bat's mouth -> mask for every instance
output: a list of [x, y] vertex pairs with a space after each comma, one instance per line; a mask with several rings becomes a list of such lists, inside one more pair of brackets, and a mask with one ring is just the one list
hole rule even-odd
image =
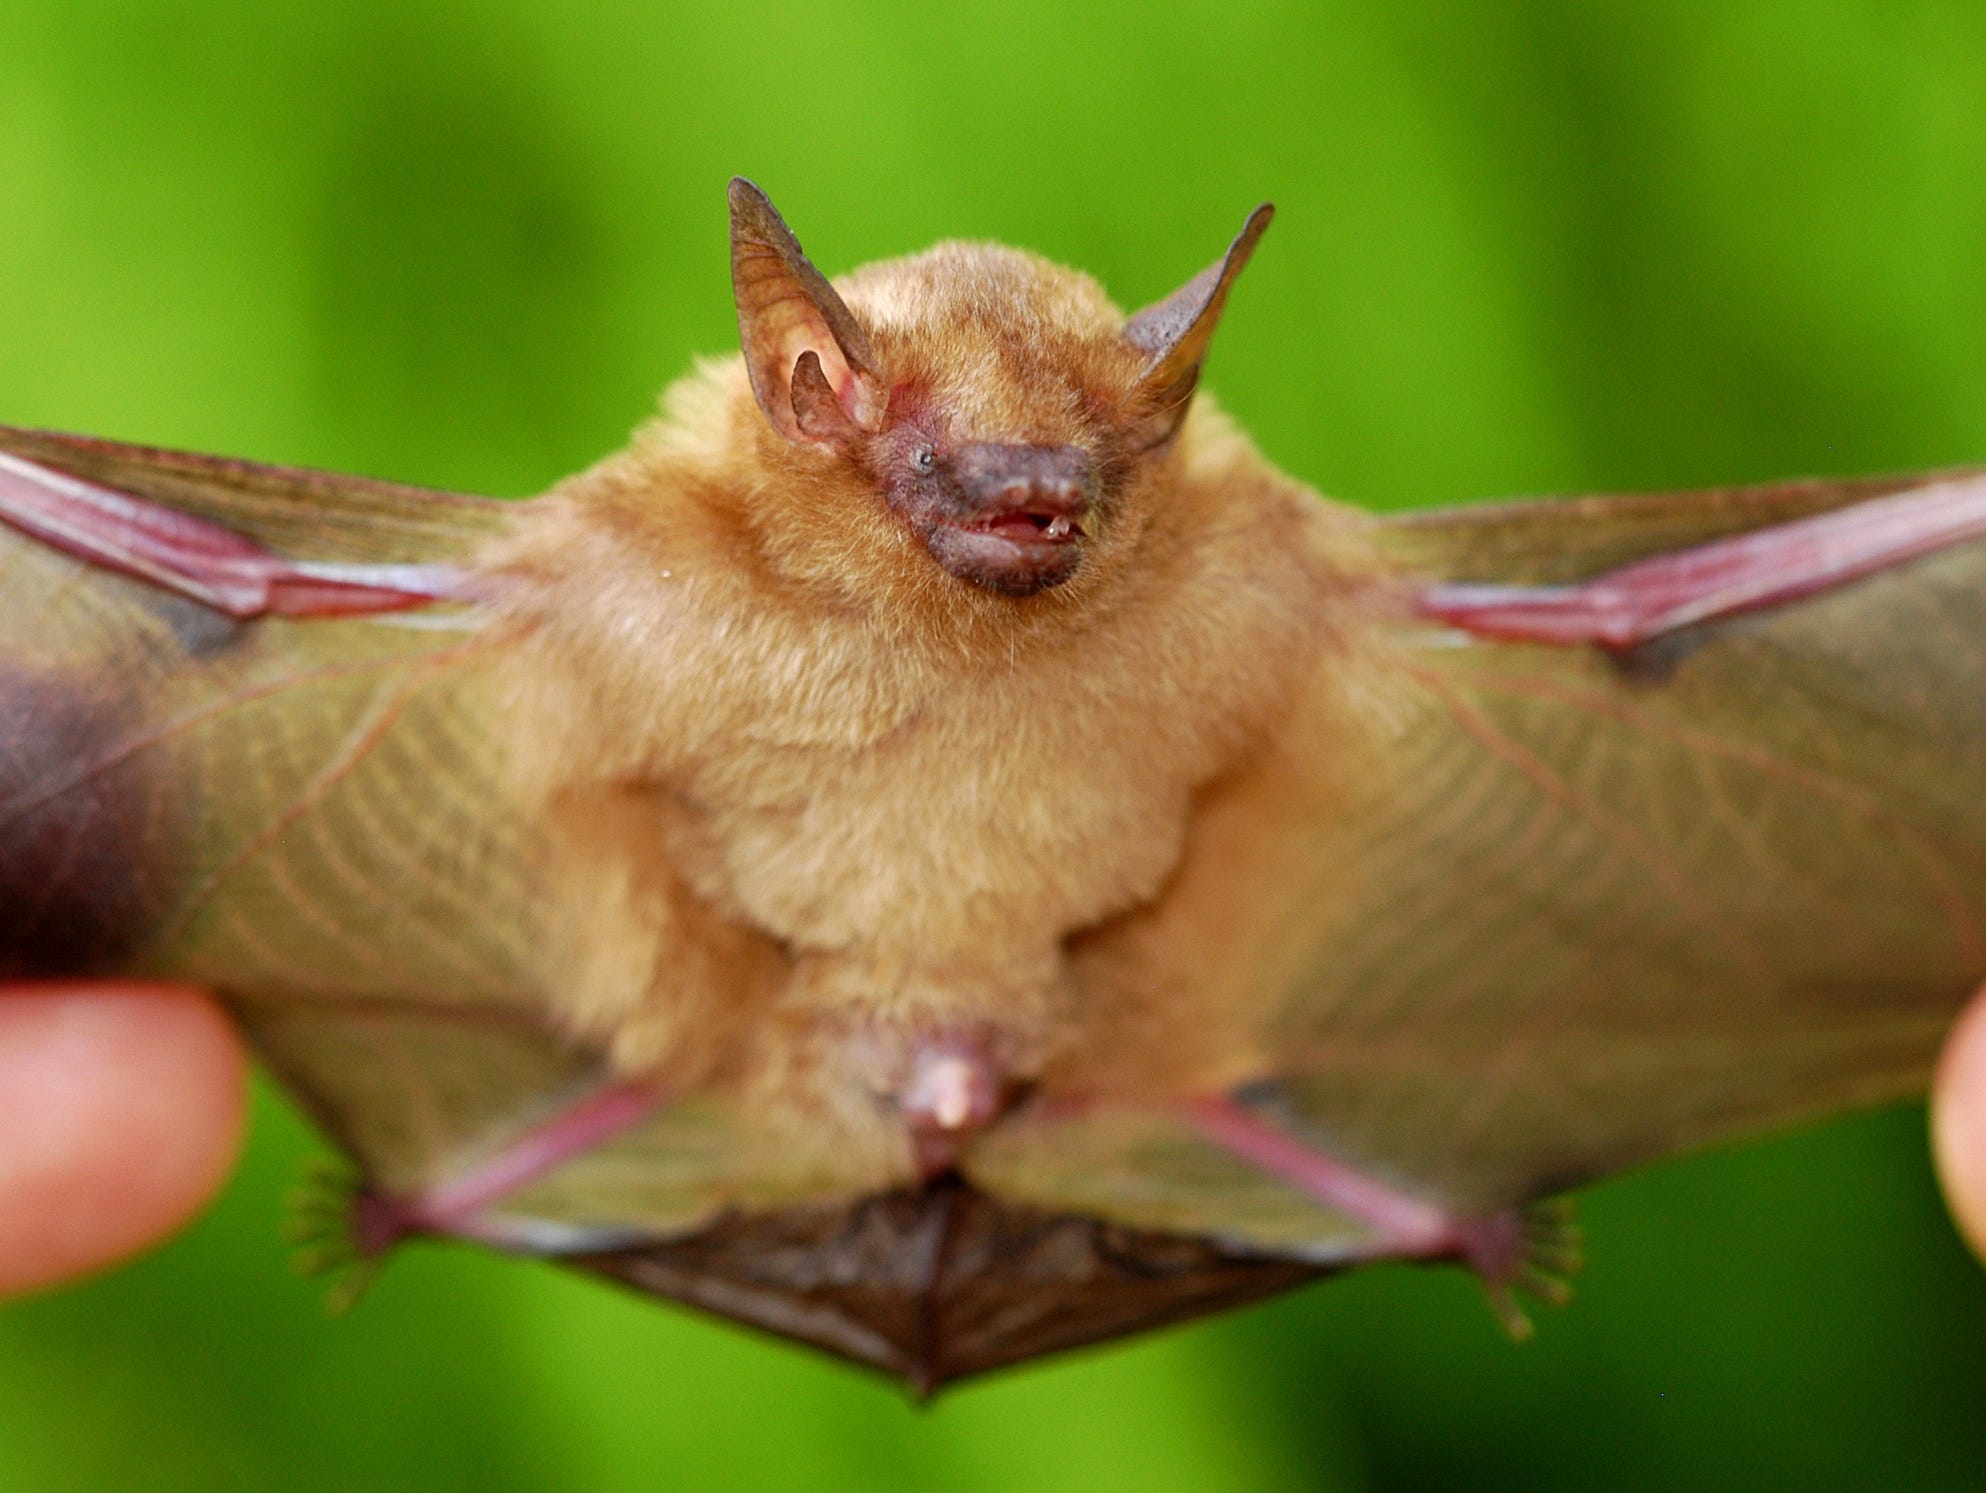
[[924, 541], [936, 561], [954, 577], [1009, 596], [1028, 596], [1068, 581], [1080, 567], [1087, 532], [1080, 516], [1044, 508], [1027, 507], [1003, 510], [971, 523], [942, 523], [929, 530]]
[[1072, 543], [1084, 535], [1078, 520], [1065, 511], [1015, 509], [1000, 513], [980, 523], [963, 526], [968, 532], [986, 535], [1018, 547], [1039, 545], [1052, 547]]

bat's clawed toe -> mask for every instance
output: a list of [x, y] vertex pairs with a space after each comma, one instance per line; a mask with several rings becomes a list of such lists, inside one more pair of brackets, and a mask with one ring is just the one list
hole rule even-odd
[[390, 1200], [370, 1189], [349, 1169], [333, 1162], [314, 1163], [289, 1198], [283, 1234], [296, 1248], [291, 1263], [300, 1276], [331, 1279], [325, 1305], [332, 1314], [341, 1315], [352, 1307], [376, 1278], [392, 1245], [413, 1230]]
[[1522, 1341], [1532, 1336], [1532, 1326], [1518, 1295], [1555, 1307], [1568, 1304], [1573, 1293], [1571, 1278], [1583, 1268], [1580, 1233], [1571, 1199], [1558, 1198], [1487, 1215], [1461, 1219], [1455, 1223], [1456, 1257], [1475, 1271], [1483, 1283], [1493, 1311], [1513, 1338]]

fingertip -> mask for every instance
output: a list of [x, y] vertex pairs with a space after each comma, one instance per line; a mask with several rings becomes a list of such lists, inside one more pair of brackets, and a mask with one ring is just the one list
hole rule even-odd
[[161, 986], [0, 989], [0, 1296], [33, 1289], [113, 1264], [157, 1242], [186, 1222], [219, 1189], [239, 1149], [245, 1104], [245, 1061], [239, 1040], [215, 1004], [194, 992]]
[[1949, 1036], [1934, 1080], [1931, 1111], [1933, 1150], [1937, 1167], [1954, 1219], [1976, 1253], [1986, 1260], [1986, 996], [1975, 1000]]

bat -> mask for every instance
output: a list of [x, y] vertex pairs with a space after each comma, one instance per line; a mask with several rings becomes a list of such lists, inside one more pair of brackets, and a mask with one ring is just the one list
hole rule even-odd
[[1579, 1258], [1561, 1194], [1589, 1180], [1728, 1137], [1920, 1091], [1943, 1033], [1986, 967], [1986, 472], [1498, 505], [1380, 518], [1325, 501], [1276, 469], [1197, 387], [1217, 322], [1272, 213], [1258, 207], [1220, 261], [1128, 319], [1090, 278], [1006, 247], [953, 243], [827, 281], [756, 186], [731, 183], [731, 261], [742, 353], [683, 379], [628, 448], [531, 501], [512, 502], [0, 427], [0, 980], [132, 975], [204, 984], [227, 1001], [262, 1058], [356, 1168], [302, 1217], [315, 1258], [359, 1284], [402, 1239], [437, 1235], [560, 1260], [903, 1376], [919, 1387], [1250, 1300], [1371, 1259], [1460, 1261], [1516, 1328], [1524, 1297], [1559, 1300]]

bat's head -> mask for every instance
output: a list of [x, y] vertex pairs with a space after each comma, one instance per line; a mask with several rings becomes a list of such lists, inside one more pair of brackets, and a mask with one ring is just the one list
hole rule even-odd
[[1064, 584], [1105, 551], [1121, 549], [1151, 515], [1140, 512], [1186, 414], [1229, 289], [1270, 220], [1272, 208], [1258, 206], [1223, 258], [1171, 296], [1125, 320], [1091, 279], [1021, 252], [988, 245], [946, 244], [911, 258], [868, 266], [834, 287], [816, 270], [763, 192], [737, 178], [730, 187], [732, 266], [745, 362], [758, 407], [791, 456], [850, 507], [840, 519], [851, 526], [878, 514], [948, 575], [986, 592], [1021, 598]]

